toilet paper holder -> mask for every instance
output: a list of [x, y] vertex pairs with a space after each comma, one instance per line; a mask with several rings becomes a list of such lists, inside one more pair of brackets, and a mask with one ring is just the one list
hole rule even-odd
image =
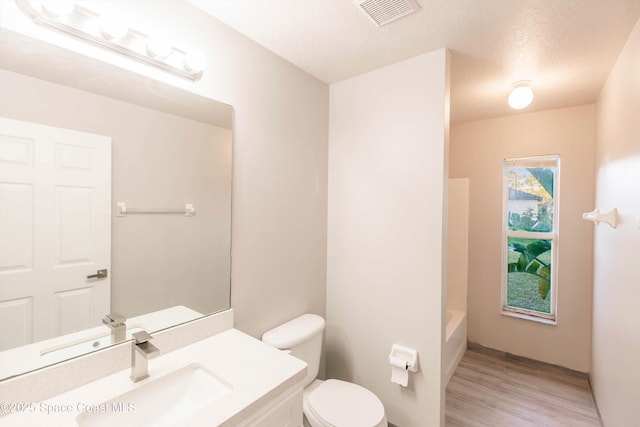
[[389, 355], [389, 363], [394, 366], [404, 365], [405, 369], [411, 372], [417, 372], [418, 368], [418, 354], [417, 350], [399, 345], [393, 343], [391, 351]]

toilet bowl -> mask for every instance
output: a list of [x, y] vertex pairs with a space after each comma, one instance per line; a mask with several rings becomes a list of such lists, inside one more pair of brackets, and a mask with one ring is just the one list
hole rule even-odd
[[332, 379], [324, 381], [316, 380], [304, 389], [303, 409], [308, 427], [332, 427], [336, 426], [367, 427], [387, 427], [387, 422], [383, 405], [379, 399], [368, 389], [353, 383]]
[[322, 346], [322, 334], [325, 324], [323, 317], [312, 314], [305, 314], [286, 323], [264, 333], [262, 338], [263, 342], [282, 350], [288, 350], [294, 356], [306, 362], [308, 366], [304, 385], [303, 402], [304, 421], [305, 426], [316, 427], [388, 427], [383, 404], [371, 391], [359, 385], [341, 380], [331, 379], [324, 381], [316, 379], [319, 369]]

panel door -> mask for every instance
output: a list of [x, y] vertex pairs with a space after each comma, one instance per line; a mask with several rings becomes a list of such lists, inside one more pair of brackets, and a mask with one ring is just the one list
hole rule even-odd
[[4, 118], [0, 118], [0, 350], [14, 347], [99, 325], [102, 317], [110, 311], [110, 278], [88, 279], [88, 275], [95, 274], [98, 269], [110, 269], [111, 138], [103, 136]]

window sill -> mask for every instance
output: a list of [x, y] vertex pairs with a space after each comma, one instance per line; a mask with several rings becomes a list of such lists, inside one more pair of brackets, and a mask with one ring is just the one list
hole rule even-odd
[[502, 315], [532, 321], [549, 325], [557, 325], [557, 319], [553, 318], [553, 319], [546, 318], [528, 314], [518, 312], [509, 310], [503, 308], [501, 312]]

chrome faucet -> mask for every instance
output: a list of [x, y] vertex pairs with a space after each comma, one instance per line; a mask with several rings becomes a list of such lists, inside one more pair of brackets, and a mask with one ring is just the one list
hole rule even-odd
[[132, 334], [133, 341], [131, 355], [131, 374], [130, 378], [134, 383], [149, 377], [148, 370], [148, 359], [155, 357], [160, 353], [159, 349], [149, 342], [153, 337], [145, 331], [142, 331]]
[[111, 329], [111, 338], [112, 344], [119, 342], [124, 341], [126, 336], [126, 323], [125, 325], [126, 318], [123, 316], [115, 312], [113, 312], [106, 315], [102, 320], [105, 325]]

